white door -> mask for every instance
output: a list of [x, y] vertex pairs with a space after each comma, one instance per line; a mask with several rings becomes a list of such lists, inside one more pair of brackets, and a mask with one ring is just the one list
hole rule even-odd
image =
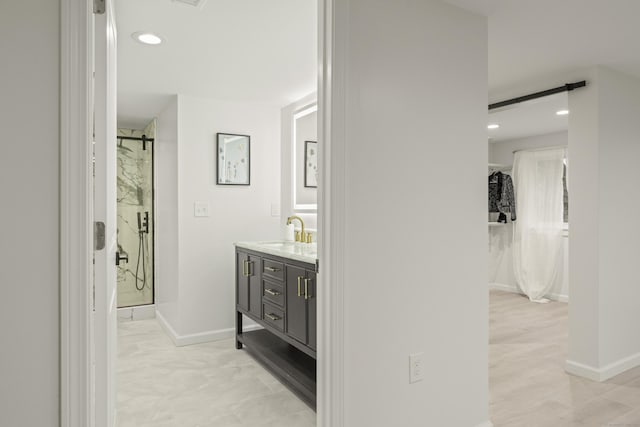
[[116, 138], [117, 134], [116, 111], [116, 36], [115, 19], [112, 1], [107, 1], [106, 13], [94, 15], [94, 72], [94, 154], [95, 158], [94, 203], [94, 218], [97, 223], [103, 223], [105, 232], [104, 248], [95, 250], [95, 262], [92, 341], [93, 349], [95, 400], [93, 404], [96, 427], [114, 427], [116, 415], [116, 388], [115, 379], [117, 332], [117, 277], [115, 261], [117, 248], [116, 179]]

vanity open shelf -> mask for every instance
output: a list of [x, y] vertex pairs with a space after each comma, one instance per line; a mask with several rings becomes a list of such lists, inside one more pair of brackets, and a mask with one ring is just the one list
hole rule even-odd
[[[316, 280], [317, 266], [315, 246], [301, 243], [250, 242], [236, 244], [236, 348], [246, 350], [284, 384], [314, 409], [316, 405], [316, 317]], [[243, 315], [257, 323], [262, 329], [243, 331]]]

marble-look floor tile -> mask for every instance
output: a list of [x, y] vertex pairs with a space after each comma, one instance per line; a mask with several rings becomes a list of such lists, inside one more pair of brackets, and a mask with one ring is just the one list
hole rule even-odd
[[244, 351], [236, 350], [233, 340], [228, 340], [176, 348], [154, 319], [119, 323], [118, 392], [117, 402], [119, 427], [244, 427], [251, 426], [310, 427], [315, 426], [316, 414]]

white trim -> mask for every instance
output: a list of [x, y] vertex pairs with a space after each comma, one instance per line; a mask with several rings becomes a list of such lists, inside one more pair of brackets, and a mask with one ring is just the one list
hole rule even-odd
[[151, 304], [152, 305], [147, 305], [127, 307], [117, 308], [117, 315], [118, 321], [129, 321], [146, 320], [155, 318], [156, 314], [155, 305]]
[[87, 427], [93, 425], [92, 413], [91, 320], [90, 302], [91, 298], [93, 237], [92, 232], [93, 213], [92, 208], [91, 142], [92, 68], [92, 17], [91, 2], [84, 0], [61, 0], [60, 81], [60, 283], [60, 425], [64, 427]]
[[[162, 328], [170, 338], [176, 347], [219, 341], [235, 337], [235, 328], [207, 331], [199, 333], [183, 335], [178, 334], [175, 330], [161, 313], [156, 311], [156, 318]], [[261, 325], [256, 324], [244, 326], [243, 330], [246, 332], [263, 329]]]
[[[489, 283], [489, 288], [517, 294], [524, 295], [517, 287], [509, 285], [493, 282], [495, 283]], [[545, 295], [545, 297], [551, 300], [565, 303], [569, 303], [569, 296], [562, 294], [553, 293]]]
[[614, 377], [626, 371], [640, 366], [640, 353], [637, 353], [628, 357], [624, 358], [600, 368], [593, 367], [570, 360], [566, 360], [565, 370], [570, 374], [583, 377], [598, 382], [602, 382]]
[[493, 423], [491, 421], [487, 421], [482, 423], [475, 427], [494, 427]]
[[179, 335], [166, 319], [161, 313], [161, 312], [156, 310], [156, 319], [162, 328], [164, 330], [174, 343], [176, 346], [176, 340]]
[[320, 181], [318, 189], [318, 235], [319, 265], [318, 284], [322, 292], [318, 293], [317, 426], [320, 427], [341, 427], [345, 426], [344, 341], [344, 291], [346, 286], [344, 278], [344, 257], [346, 240], [345, 233], [346, 194], [345, 183], [345, 105], [346, 101], [345, 86], [345, 77], [348, 1], [328, 0], [318, 0], [319, 36], [318, 128]]
[[570, 374], [586, 378], [595, 381], [600, 382], [601, 378], [599, 370], [595, 368], [573, 361], [567, 360], [565, 364], [565, 371]]

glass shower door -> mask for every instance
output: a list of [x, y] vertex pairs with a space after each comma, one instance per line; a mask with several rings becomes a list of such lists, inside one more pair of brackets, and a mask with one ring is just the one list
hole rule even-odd
[[118, 277], [117, 304], [118, 308], [154, 304], [154, 257], [153, 166], [153, 153], [154, 123], [151, 123], [144, 131], [123, 129], [118, 130], [117, 154], [118, 226], [117, 242], [121, 260], [117, 269]]

